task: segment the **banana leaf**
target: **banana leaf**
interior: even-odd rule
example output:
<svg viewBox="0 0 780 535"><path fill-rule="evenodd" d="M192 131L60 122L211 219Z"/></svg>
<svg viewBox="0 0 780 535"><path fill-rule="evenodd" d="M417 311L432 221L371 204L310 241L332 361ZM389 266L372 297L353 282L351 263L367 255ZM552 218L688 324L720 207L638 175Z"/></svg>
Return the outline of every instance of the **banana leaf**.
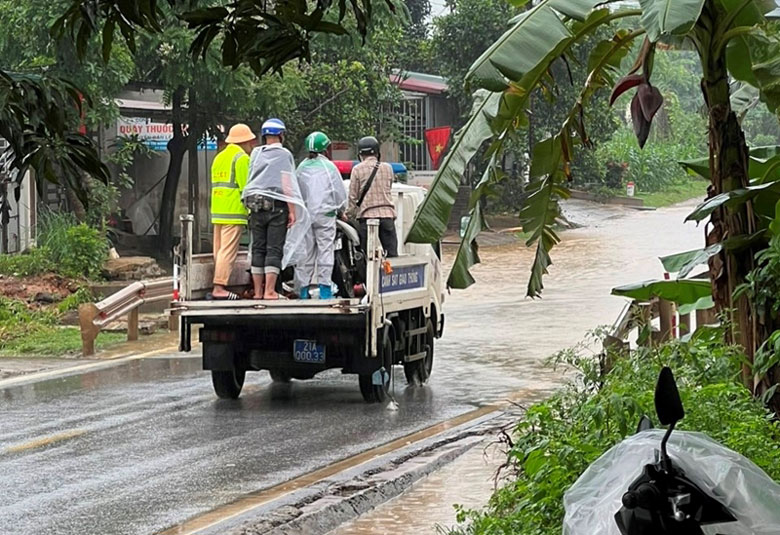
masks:
<svg viewBox="0 0 780 535"><path fill-rule="evenodd" d="M708 199L696 207L694 211L686 217L686 221L695 221L699 222L711 215L715 210L722 206L729 208L733 208L757 197L763 193L772 193L772 198L776 203L776 195L780 194L780 182L769 182L769 183L752 186L746 188L733 190L719 194ZM771 206L774 207L774 201Z"/></svg>
<svg viewBox="0 0 780 535"><path fill-rule="evenodd" d="M731 95L731 105L733 110L742 121L749 112L756 107L760 99L760 93L758 89L748 84L744 83Z"/></svg>
<svg viewBox="0 0 780 535"><path fill-rule="evenodd" d="M476 203L469 215L470 219L460 244L447 281L447 288L464 289L472 285L475 281L469 270L474 265L480 263L478 252L477 237L484 227L484 223L480 203Z"/></svg>
<svg viewBox="0 0 780 535"><path fill-rule="evenodd" d="M681 305L694 304L707 297L711 298L711 283L707 280L696 280L687 279L683 280L651 280L612 288L612 295L622 296L645 302L657 297Z"/></svg>
<svg viewBox="0 0 780 535"><path fill-rule="evenodd" d="M677 279L685 278L696 266L706 263L711 257L720 253L723 249L723 245L718 243L703 249L693 250L662 257L660 259L665 270L670 273L677 273Z"/></svg>
<svg viewBox="0 0 780 535"><path fill-rule="evenodd" d="M678 309L678 313L682 316L683 315L689 314L697 310L707 310L713 308L715 305L712 296L710 295L701 298L693 303L686 304L680 305Z"/></svg>
<svg viewBox="0 0 780 535"><path fill-rule="evenodd" d="M647 37L652 42L656 42L663 36L684 35L688 33L700 17L705 0L639 0L643 12L640 20L641 24L647 31Z"/></svg>
<svg viewBox="0 0 780 535"><path fill-rule="evenodd" d="M559 15L577 20L584 21L600 0L543 0L536 5L511 20L512 27L508 30L473 63L466 76L466 83L493 91L504 91L509 85L508 80L519 81L523 76L533 71L541 65L560 55L563 49L571 42L573 35Z"/></svg>
<svg viewBox="0 0 780 535"><path fill-rule="evenodd" d="M780 168L771 169L776 162L780 160L780 146L762 146L749 149L749 177L752 181L762 179L763 182L776 180L780 179ZM711 180L708 157L702 157L698 158L685 160L678 162L689 174L698 175L707 180Z"/></svg>
<svg viewBox="0 0 780 535"><path fill-rule="evenodd" d="M438 240L444 235L454 202L467 165L485 141L493 135L490 125L490 118L495 114L501 97L501 93L490 93L486 91L479 91L471 116L465 126L456 134L455 139L444 160L419 210L407 238L408 243L432 243Z"/></svg>

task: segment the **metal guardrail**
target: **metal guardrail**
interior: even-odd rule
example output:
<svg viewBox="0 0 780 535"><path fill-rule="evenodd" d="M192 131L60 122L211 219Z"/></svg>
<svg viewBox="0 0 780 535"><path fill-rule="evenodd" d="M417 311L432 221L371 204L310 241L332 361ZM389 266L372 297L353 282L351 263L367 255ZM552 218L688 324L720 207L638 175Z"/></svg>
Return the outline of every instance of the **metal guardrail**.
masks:
<svg viewBox="0 0 780 535"><path fill-rule="evenodd" d="M692 331L692 314L679 314L674 303L661 299L655 298L648 302L641 302L634 300L626 304L615 322L608 331L605 345L624 345L631 330L635 328L649 324L658 317L659 325L658 329L652 328L646 344L657 344L673 338L681 338ZM716 323L717 319L714 308L695 311L695 330L702 326Z"/></svg>
<svg viewBox="0 0 780 535"><path fill-rule="evenodd" d="M695 326L691 324L691 314L679 314L674 303L661 299L655 298L648 302L641 302L634 300L627 302L616 320L606 333L603 343L603 351L600 357L601 372L603 376L611 370L618 355L630 349L628 338L632 330L646 326L650 327L649 335L642 341L641 345L650 347L658 345L670 339L681 338L703 326L712 324L718 321L714 308L695 311ZM656 329L652 323L657 317L660 325Z"/></svg>
<svg viewBox="0 0 780 535"><path fill-rule="evenodd" d="M131 284L97 303L87 303L79 306L79 319L82 341L82 352L84 356L95 355L95 341L101 329L107 325L127 314L127 340L132 341L138 339L139 307L144 304L172 299L173 278L165 278L152 281L138 281Z"/></svg>

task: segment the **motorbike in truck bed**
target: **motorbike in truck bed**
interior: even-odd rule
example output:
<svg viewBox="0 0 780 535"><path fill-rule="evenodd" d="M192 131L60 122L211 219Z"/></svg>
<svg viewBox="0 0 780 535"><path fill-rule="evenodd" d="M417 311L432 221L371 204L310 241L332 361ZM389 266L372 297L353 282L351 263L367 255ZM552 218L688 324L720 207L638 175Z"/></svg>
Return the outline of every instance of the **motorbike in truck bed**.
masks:
<svg viewBox="0 0 780 535"><path fill-rule="evenodd" d="M203 368L211 372L214 390L221 399L239 397L247 371L269 370L273 382L310 379L322 371L335 368L357 376L362 397L368 402L385 401L395 365L402 366L407 382L420 385L426 382L431 374L434 354L434 340L442 335L444 322L440 248L425 244L406 244L399 239L399 257L385 259L378 236L378 220L369 220L367 251L354 254L364 255L364 292L351 292L339 283L339 295L329 300L205 300L211 287L214 268L212 254L192 254L192 216L182 216L182 239L177 255L176 276L178 296L171 306L171 313L179 318L180 350L190 352L193 327L198 327L203 353ZM397 212L396 229L400 239L406 236L425 191L420 188L396 184L392 191ZM249 258L245 251L239 254L229 285L236 289L249 285ZM357 234L344 228L337 240L351 240L346 244L337 243L337 255L355 250ZM345 275L336 265L334 280Z"/></svg>

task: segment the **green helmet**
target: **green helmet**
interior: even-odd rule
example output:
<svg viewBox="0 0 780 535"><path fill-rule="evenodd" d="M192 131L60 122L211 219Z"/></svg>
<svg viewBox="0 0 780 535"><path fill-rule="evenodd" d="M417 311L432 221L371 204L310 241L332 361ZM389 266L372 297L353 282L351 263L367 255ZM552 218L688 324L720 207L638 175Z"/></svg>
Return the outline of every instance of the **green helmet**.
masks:
<svg viewBox="0 0 780 535"><path fill-rule="evenodd" d="M315 131L308 135L305 140L306 149L310 152L319 153L325 152L331 143L331 142L327 135L319 131Z"/></svg>

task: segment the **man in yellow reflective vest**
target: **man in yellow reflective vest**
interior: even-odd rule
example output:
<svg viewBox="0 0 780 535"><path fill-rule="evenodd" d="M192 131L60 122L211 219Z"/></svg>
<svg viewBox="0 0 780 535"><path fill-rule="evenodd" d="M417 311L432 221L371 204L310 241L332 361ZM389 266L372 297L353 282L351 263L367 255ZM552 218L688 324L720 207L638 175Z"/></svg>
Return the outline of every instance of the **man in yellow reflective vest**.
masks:
<svg viewBox="0 0 780 535"><path fill-rule="evenodd" d="M248 181L250 159L249 155L256 144L256 136L247 125L239 123L231 128L225 141L227 145L213 160L211 171L211 221L214 227L213 240L213 252L215 268L212 295L213 299L234 300L239 299L238 295L228 290L227 286L237 254L242 233L248 222L248 212L241 201L241 194Z"/></svg>

